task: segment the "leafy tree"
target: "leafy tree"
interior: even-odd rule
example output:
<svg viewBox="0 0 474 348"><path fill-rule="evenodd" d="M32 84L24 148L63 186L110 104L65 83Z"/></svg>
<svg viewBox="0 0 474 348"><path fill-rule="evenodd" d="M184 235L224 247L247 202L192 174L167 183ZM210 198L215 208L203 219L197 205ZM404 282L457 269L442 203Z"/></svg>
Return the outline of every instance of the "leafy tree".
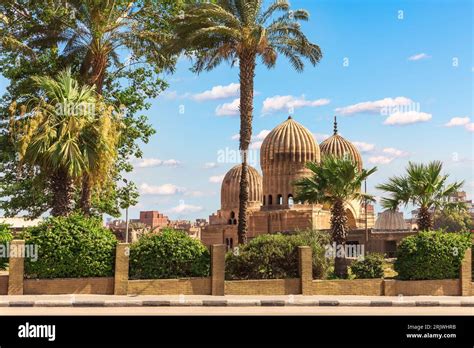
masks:
<svg viewBox="0 0 474 348"><path fill-rule="evenodd" d="M9 225L1 223L0 224L0 246L6 251L8 244L13 238L13 236L10 230ZM0 254L0 270L4 270L6 267L8 263L8 258L7 258Z"/></svg>
<svg viewBox="0 0 474 348"><path fill-rule="evenodd" d="M174 54L185 51L194 53L195 59L193 70L198 73L211 70L224 61L239 65L240 95L240 142L239 146L242 156L242 167L240 183L238 229L239 243L245 243L247 238L248 172L247 155L252 133L254 82L255 70L257 58L261 58L264 65L269 68L274 67L279 53L286 56L296 71L301 72L305 66L301 58L307 58L312 65L316 65L322 57L321 48L309 41L302 31L299 21L307 21L310 17L306 10L290 11L290 6L287 0L279 0L264 8L262 0L217 0L210 3L200 2L186 6L183 13L174 20L175 36L168 42L167 49ZM281 12L281 16L275 17L277 12Z"/></svg>
<svg viewBox="0 0 474 348"><path fill-rule="evenodd" d="M332 241L341 246L345 246L347 234L349 230L347 224L348 220L345 208L345 202L356 199L363 201L373 201L372 195L366 194L361 191L361 185L368 177L376 171L376 167L369 170L359 170L357 165L353 160L348 157L343 157L325 156L322 160L320 164L313 162L307 162L306 167L311 171L311 175L298 180L295 184L297 192L295 199L299 201L311 203L329 204L331 207L331 221ZM335 272L336 276L343 278L347 276L347 267L344 261L344 258L336 254L335 263Z"/></svg>
<svg viewBox="0 0 474 348"><path fill-rule="evenodd" d="M473 224L471 216L468 211L463 210L459 211L454 211L448 212L444 210L434 212L433 217L433 228L436 230L444 230L447 232L455 232L468 231L473 228Z"/></svg>
<svg viewBox="0 0 474 348"><path fill-rule="evenodd" d="M433 161L427 164L409 162L405 175L391 177L388 182L377 186L378 189L385 191L391 196L384 197L381 202L384 207L388 209L395 209L402 204L407 205L410 203L419 207L417 219L418 227L421 231L433 229L433 219L430 210L434 209L438 210L442 209L448 212L456 210L462 210L466 209L465 203L449 201L449 198L458 191L462 187L463 182L455 182L451 184L447 184L448 175L441 174L442 168L442 162L438 161Z"/></svg>
<svg viewBox="0 0 474 348"><path fill-rule="evenodd" d="M363 257L365 258L361 260L357 260L350 266L352 274L354 274L356 278L363 279L382 278L384 275L384 270L383 266L384 258L382 254L371 253Z"/></svg>

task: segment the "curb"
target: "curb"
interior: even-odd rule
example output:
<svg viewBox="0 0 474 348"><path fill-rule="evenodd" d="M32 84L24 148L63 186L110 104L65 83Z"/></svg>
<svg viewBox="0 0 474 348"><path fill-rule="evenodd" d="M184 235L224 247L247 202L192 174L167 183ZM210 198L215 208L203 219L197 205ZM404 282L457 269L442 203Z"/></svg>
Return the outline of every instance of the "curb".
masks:
<svg viewBox="0 0 474 348"><path fill-rule="evenodd" d="M257 306L266 307L293 307L297 306L320 307L332 307L336 306L341 307L474 307L474 301L393 301L347 300L303 300L299 301L277 300L253 300L249 299L235 300L182 300L137 300L132 300L40 300L34 301L22 300L0 301L0 307L253 307Z"/></svg>

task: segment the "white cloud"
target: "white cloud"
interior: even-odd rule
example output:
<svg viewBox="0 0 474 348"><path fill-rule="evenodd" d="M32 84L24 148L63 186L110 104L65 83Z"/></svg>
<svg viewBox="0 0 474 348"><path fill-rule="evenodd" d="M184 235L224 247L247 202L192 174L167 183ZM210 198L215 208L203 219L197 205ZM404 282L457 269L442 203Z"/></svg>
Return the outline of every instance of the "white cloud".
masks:
<svg viewBox="0 0 474 348"><path fill-rule="evenodd" d="M251 142L251 145L250 143L249 148L253 150L257 150L261 148L261 146L263 143L263 141L254 141L256 142Z"/></svg>
<svg viewBox="0 0 474 348"><path fill-rule="evenodd" d="M384 122L384 124L389 125L405 125L429 121L432 117L432 115L428 113L415 111L410 111L406 112L396 112L390 115Z"/></svg>
<svg viewBox="0 0 474 348"><path fill-rule="evenodd" d="M172 90L170 91L165 91L160 95L164 98L168 100L174 100L187 98L191 95L189 93L179 94L176 90Z"/></svg>
<svg viewBox="0 0 474 348"><path fill-rule="evenodd" d="M316 139L318 143L321 143L322 142L331 136L332 135L321 133L313 133L313 135Z"/></svg>
<svg viewBox="0 0 474 348"><path fill-rule="evenodd" d="M382 151L386 154L390 155L394 157L404 157L408 155L408 153L404 151L391 147L387 148L384 148Z"/></svg>
<svg viewBox="0 0 474 348"><path fill-rule="evenodd" d="M253 137L256 140L264 140L267 135L272 131L265 129L263 130L262 130L257 134Z"/></svg>
<svg viewBox="0 0 474 348"><path fill-rule="evenodd" d="M218 167L218 164L214 162L208 162L204 164L204 168L207 169L215 168Z"/></svg>
<svg viewBox="0 0 474 348"><path fill-rule="evenodd" d="M474 123L471 122L471 123L465 125L466 130L468 130L470 132L474 132Z"/></svg>
<svg viewBox="0 0 474 348"><path fill-rule="evenodd" d="M195 94L192 98L197 101L203 101L221 99L238 96L240 89L240 84L236 83L232 83L226 86L219 85L212 88L201 93Z"/></svg>
<svg viewBox="0 0 474 348"><path fill-rule="evenodd" d="M240 135L239 134L236 134L232 135L231 139L234 140L239 140L240 139Z"/></svg>
<svg viewBox="0 0 474 348"><path fill-rule="evenodd" d="M215 112L217 116L229 116L238 115L239 113L240 100L238 98L233 100L233 101L229 103L225 103L217 106Z"/></svg>
<svg viewBox="0 0 474 348"><path fill-rule="evenodd" d="M330 103L330 100L328 99L306 100L304 95L297 97L290 95L283 96L277 95L275 96L266 98L263 102L263 106L262 113L266 114L267 113L285 110L285 111L289 111L290 109L294 109L302 107L314 107L326 105Z"/></svg>
<svg viewBox="0 0 474 348"><path fill-rule="evenodd" d="M384 109L393 109L399 107L411 105L414 102L410 99L405 97L397 97L395 98L386 98L378 100L372 101L368 101L355 104L339 108L336 108L336 112L342 115L349 115L366 112L373 113L380 113Z"/></svg>
<svg viewBox="0 0 474 348"><path fill-rule="evenodd" d="M368 162L374 164L387 164L393 161L394 158L390 157L382 156L372 156L374 157L369 157Z"/></svg>
<svg viewBox="0 0 474 348"><path fill-rule="evenodd" d="M424 53L418 53L420 54L416 54L409 57L408 60L412 61L416 61L429 58L432 57Z"/></svg>
<svg viewBox="0 0 474 348"><path fill-rule="evenodd" d="M470 123L470 118L468 117L452 117L449 122L444 125L444 126L449 127L461 126L465 126Z"/></svg>
<svg viewBox="0 0 474 348"><path fill-rule="evenodd" d="M146 183L144 183L140 185L139 189L141 194L146 195L173 195L185 192L185 189L172 184L165 184L158 186L150 185Z"/></svg>
<svg viewBox="0 0 474 348"><path fill-rule="evenodd" d="M249 149L258 150L261 146L265 137L272 131L265 129L254 135L252 136L251 143L249 146ZM232 140L237 140L241 139L239 134L236 134L231 137Z"/></svg>
<svg viewBox="0 0 474 348"><path fill-rule="evenodd" d="M156 167L160 166L175 167L181 164L181 162L177 160L174 159L162 160L155 158L145 158L141 159L137 159L134 165L138 168L145 168Z"/></svg>
<svg viewBox="0 0 474 348"><path fill-rule="evenodd" d="M375 149L375 144L368 143L355 141L353 142L352 143L360 150L358 151L365 152L369 152Z"/></svg>
<svg viewBox="0 0 474 348"><path fill-rule="evenodd" d="M209 177L209 182L214 183L221 183L225 175L225 174L221 175L218 175Z"/></svg>
<svg viewBox="0 0 474 348"><path fill-rule="evenodd" d="M199 206L191 205L183 203L185 202L180 202L179 205L169 209L167 212L177 214L186 214L199 212L203 210L203 207Z"/></svg>

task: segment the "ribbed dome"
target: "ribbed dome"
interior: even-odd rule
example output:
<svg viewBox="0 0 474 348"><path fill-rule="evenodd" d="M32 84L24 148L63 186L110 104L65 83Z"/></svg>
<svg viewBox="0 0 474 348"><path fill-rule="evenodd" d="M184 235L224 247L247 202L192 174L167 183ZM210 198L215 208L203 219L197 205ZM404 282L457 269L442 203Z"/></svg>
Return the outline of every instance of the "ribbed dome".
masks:
<svg viewBox="0 0 474 348"><path fill-rule="evenodd" d="M341 136L337 134L337 123L335 119L334 124L334 135L330 137L323 141L320 145L321 155L323 157L329 155L337 157L342 157L346 155L350 156L352 160L356 162L360 171L362 168L362 159L360 153L356 147L350 142Z"/></svg>
<svg viewBox="0 0 474 348"><path fill-rule="evenodd" d="M305 163L308 161L320 161L320 152L315 139L309 130L294 120L290 117L282 123L272 130L265 138L261 147L260 154L260 160L262 168L267 164L273 163L281 161L288 162L300 162Z"/></svg>
<svg viewBox="0 0 474 348"><path fill-rule="evenodd" d="M375 223L374 231L380 232L387 231L387 232L391 231L395 231L408 230L408 228L404 220L402 212L391 210L386 210L379 214Z"/></svg>
<svg viewBox="0 0 474 348"><path fill-rule="evenodd" d="M239 207L240 179L243 165L239 164L230 169L226 174L223 180L221 188L221 209L233 209ZM248 166L249 194L249 203L258 202L260 205L262 201L262 177L255 168Z"/></svg>

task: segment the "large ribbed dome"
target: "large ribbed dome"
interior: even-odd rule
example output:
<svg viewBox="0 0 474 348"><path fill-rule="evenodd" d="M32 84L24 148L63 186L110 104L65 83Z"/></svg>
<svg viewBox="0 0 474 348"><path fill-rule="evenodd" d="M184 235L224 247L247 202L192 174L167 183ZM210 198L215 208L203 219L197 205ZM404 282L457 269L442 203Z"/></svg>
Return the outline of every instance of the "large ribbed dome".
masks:
<svg viewBox="0 0 474 348"><path fill-rule="evenodd" d="M321 155L324 159L324 156L329 155L335 156L337 157L350 156L351 159L357 163L359 170L363 169L362 168L362 159L360 153L356 147L350 142L341 136L337 134L337 123L335 118L334 125L334 135L330 137L325 140L320 144Z"/></svg>
<svg viewBox="0 0 474 348"><path fill-rule="evenodd" d="M289 162L287 161L295 162L320 161L320 152L315 139L309 130L294 120L290 116L288 119L273 129L265 138L262 144L260 152L260 160L262 168L267 164L274 163L280 161Z"/></svg>
<svg viewBox="0 0 474 348"><path fill-rule="evenodd" d="M240 179L243 165L239 164L230 169L226 174L223 180L221 188L221 209L236 209L239 205ZM260 205L262 201L262 177L255 168L248 166L249 194L249 204L256 203Z"/></svg>
<svg viewBox="0 0 474 348"><path fill-rule="evenodd" d="M379 214L375 223L374 230L376 232L380 232L401 231L408 230L408 228L403 217L403 213L398 211L390 210L386 210Z"/></svg>

